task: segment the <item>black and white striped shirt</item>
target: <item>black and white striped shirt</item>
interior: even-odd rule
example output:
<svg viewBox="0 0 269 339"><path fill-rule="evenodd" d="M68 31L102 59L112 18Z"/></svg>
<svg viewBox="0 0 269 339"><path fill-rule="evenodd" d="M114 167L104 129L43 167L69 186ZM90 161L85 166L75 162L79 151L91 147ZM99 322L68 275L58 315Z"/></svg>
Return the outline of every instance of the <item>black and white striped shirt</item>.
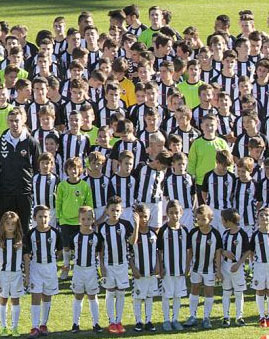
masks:
<svg viewBox="0 0 269 339"><path fill-rule="evenodd" d="M94 152L96 151L101 153L106 157L106 161L104 165L103 166L103 174L110 178L112 174L112 159L111 161L110 156L112 149L113 148L106 148L99 145L92 145L90 148L89 153Z"/></svg>
<svg viewBox="0 0 269 339"><path fill-rule="evenodd" d="M162 106L167 106L167 94L169 90L175 88L175 83L169 86L165 85L161 80L158 84L159 91L158 100L159 104Z"/></svg>
<svg viewBox="0 0 269 339"><path fill-rule="evenodd" d="M133 229L129 221L120 219L115 225L110 225L105 222L99 226L99 236L100 240L104 245L104 263L107 267L107 265L118 265L127 264L128 262L127 253L128 255L127 246L127 241L131 234Z"/></svg>
<svg viewBox="0 0 269 339"><path fill-rule="evenodd" d="M127 208L133 206L135 201L135 187L136 181L134 177L133 176L123 177L122 177L117 174L116 174L111 177L109 185L109 191L108 193L109 197L116 195L122 198L122 204L123 208Z"/></svg>
<svg viewBox="0 0 269 339"><path fill-rule="evenodd" d="M238 158L242 158L243 157L248 156L249 152L248 147L249 140L253 137L249 137L246 133L241 133L243 134L239 135L234 145L233 149L232 154ZM265 144L265 155L268 151L268 141L265 135L259 132L258 132L256 136L262 138Z"/></svg>
<svg viewBox="0 0 269 339"><path fill-rule="evenodd" d="M168 174L170 175L166 175L164 182L164 196L168 198L170 200L178 200L183 209L188 208L192 208L192 197L195 193L195 186L192 178L188 173L181 175L177 175L173 173Z"/></svg>
<svg viewBox="0 0 269 339"><path fill-rule="evenodd" d="M63 40L59 42L55 40L54 41L54 49L53 54L57 56L58 56L64 52L64 50L65 52L67 47L67 43L66 39L63 39Z"/></svg>
<svg viewBox="0 0 269 339"><path fill-rule="evenodd" d="M94 231L90 234L82 234L80 231L73 239L75 256L74 260L74 264L81 267L95 267L96 265L96 253L97 255L99 241L98 236Z"/></svg>
<svg viewBox="0 0 269 339"><path fill-rule="evenodd" d="M38 141L40 145L42 152L46 152L45 141L46 136L50 134L50 135L52 134L56 136L58 138L60 138L60 133L54 128L51 130L45 130L40 127L41 128L35 129L37 130L32 131L31 135L35 138L34 139Z"/></svg>
<svg viewBox="0 0 269 339"><path fill-rule="evenodd" d="M145 129L145 123L144 119L145 111L151 107L146 106L148 105L142 104L137 109L132 115L132 118L131 118L134 123L134 127L135 125L138 133L140 131L144 129ZM160 105L159 105L155 107L158 111L159 115L159 126L160 126L162 121L166 118L165 113L166 115L166 111L165 108Z"/></svg>
<svg viewBox="0 0 269 339"><path fill-rule="evenodd" d="M103 86L99 88L98 86L98 88L94 88L89 86L89 98L95 103L100 102L98 101L102 99L102 97L103 99L105 95L104 91L104 87Z"/></svg>
<svg viewBox="0 0 269 339"><path fill-rule="evenodd" d="M217 61L214 59L212 59L212 68L216 70L216 71L220 73L222 69L222 61ZM214 82L211 78L210 84L211 83Z"/></svg>
<svg viewBox="0 0 269 339"><path fill-rule="evenodd" d="M191 127L189 131L183 131L178 127L172 131L172 133L177 135L181 136L182 140L182 150L185 154L189 154L190 148L193 141L201 135L201 132L197 129L193 127Z"/></svg>
<svg viewBox="0 0 269 339"><path fill-rule="evenodd" d="M98 63L102 56L102 52L99 50L95 51L90 51L88 57L88 62L87 67L90 74L93 70L94 70L98 68Z"/></svg>
<svg viewBox="0 0 269 339"><path fill-rule="evenodd" d="M217 114L218 122L218 134L224 136L229 134L234 131L233 130L234 122L236 118L235 117L232 113L227 116L224 116L219 113Z"/></svg>
<svg viewBox="0 0 269 339"><path fill-rule="evenodd" d="M90 104L90 102L86 100L80 103L75 103L70 100L63 104L62 108L65 124L67 129L69 129L69 117L71 112L75 110L80 111L81 107L87 104Z"/></svg>
<svg viewBox="0 0 269 339"><path fill-rule="evenodd" d="M256 218L256 205L257 187L257 183L253 179L247 182L242 182L238 177L236 180L234 192L233 207L237 209L237 210L244 222L244 226L254 225Z"/></svg>
<svg viewBox="0 0 269 339"><path fill-rule="evenodd" d="M30 230L27 235L25 243L26 249L26 253L31 254L32 256L32 262L43 264L56 263L56 251L62 250L61 237L59 231L52 227L47 231L41 232L35 227Z"/></svg>
<svg viewBox="0 0 269 339"><path fill-rule="evenodd" d="M210 231L206 234L202 233L198 226L190 231L190 245L192 249L193 257L193 267L192 265L193 272L205 274L211 273L215 273L215 259L216 251L222 248L222 242L220 234L217 230L212 227Z"/></svg>
<svg viewBox="0 0 269 339"><path fill-rule="evenodd" d="M60 142L60 146L62 154L63 159L63 163L65 163L67 159L68 159L72 157L79 157L82 161L84 165L85 163L85 158L88 156L90 147L90 142L88 136L86 135L81 134L77 135L73 135L69 132L67 132L62 135L61 134Z"/></svg>
<svg viewBox="0 0 269 339"><path fill-rule="evenodd" d="M204 116L210 113L213 114L217 115L218 111L213 107L208 109L204 109L199 105L192 109L192 118L196 127L200 130L201 130L201 126L202 120Z"/></svg>
<svg viewBox="0 0 269 339"><path fill-rule="evenodd" d="M269 205L269 179L266 177L265 177L260 181L258 181L258 189L257 200L260 202L262 202L262 207L268 207Z"/></svg>
<svg viewBox="0 0 269 339"><path fill-rule="evenodd" d="M147 156L146 155L145 147L142 141L141 141L137 139L135 141L131 142L121 141L123 140L118 140L114 145L111 152L110 157L113 160L118 160L119 154L123 151L127 150L132 152L134 155L134 168L136 168L140 162L146 161Z"/></svg>
<svg viewBox="0 0 269 339"><path fill-rule="evenodd" d="M177 230L168 226L168 223L165 223L158 233L158 249L163 251L163 266L165 270L165 275L170 276L180 276L185 274L186 266L187 250L189 247L189 236L187 228L181 225Z"/></svg>
<svg viewBox="0 0 269 339"><path fill-rule="evenodd" d="M254 254L254 262L261 263L269 263L269 233L263 233L258 230L254 232L250 241L250 249Z"/></svg>
<svg viewBox="0 0 269 339"><path fill-rule="evenodd" d="M214 170L213 170L205 174L202 187L202 191L207 192L208 196L207 203L211 208L220 210L230 208L232 207L232 195L234 191L235 185L235 175L229 171L224 175L217 175Z"/></svg>
<svg viewBox="0 0 269 339"><path fill-rule="evenodd" d="M172 133L172 131L176 129L178 126L178 124L173 112L169 111L168 114L167 118L162 122L160 128L166 132L168 134Z"/></svg>
<svg viewBox="0 0 269 339"><path fill-rule="evenodd" d="M34 101L28 106L27 117L27 121L26 123L30 130L32 131L38 129L40 126L40 122L38 117L38 113L41 108L45 106L50 105L54 108L56 113L56 118L55 123L57 126L57 120L60 118L57 116L58 114L58 110L56 106L51 102L49 101L44 104L39 104Z"/></svg>
<svg viewBox="0 0 269 339"><path fill-rule="evenodd" d="M147 233L143 233L139 232L138 235L138 239L136 243L132 245L134 254L134 260L135 266L139 271L142 276L147 277L154 275L155 273L157 257L157 236L155 232L150 229Z"/></svg>
<svg viewBox="0 0 269 339"><path fill-rule="evenodd" d="M236 73L238 77L243 76L248 76L251 81L253 81L255 70L255 66L249 59L247 62L243 62L237 61L237 63L235 67L235 73Z"/></svg>
<svg viewBox="0 0 269 339"><path fill-rule="evenodd" d="M157 203L163 199L163 190L164 178L165 174L164 172L153 169L148 165L140 165L137 169L134 174L137 179L136 198L139 202L152 203Z"/></svg>
<svg viewBox="0 0 269 339"><path fill-rule="evenodd" d="M200 79L204 82L208 84L209 84L213 81L210 81L217 76L218 76L220 72L217 70L213 68L212 67L210 71L208 71L202 70L201 73Z"/></svg>
<svg viewBox="0 0 269 339"><path fill-rule="evenodd" d="M4 248L0 247L0 263L1 271L14 272L16 272L21 271L22 261L22 247L18 248L14 247L15 243L15 239L13 238L6 238L4 242Z"/></svg>
<svg viewBox="0 0 269 339"><path fill-rule="evenodd" d="M223 234L222 238L223 246L223 250L231 252L235 255L234 259L229 259L228 257L224 257L224 261L231 264L231 263L235 263L239 261L241 259L245 252L249 251L249 241L247 233L241 228L235 233L231 233L230 229L226 230Z"/></svg>
<svg viewBox="0 0 269 339"><path fill-rule="evenodd" d="M265 117L269 115L269 83L268 83L265 85L260 85L255 81L253 84L253 93L254 97L258 100L261 105L262 108L265 113Z"/></svg>
<svg viewBox="0 0 269 339"><path fill-rule="evenodd" d="M88 175L84 179L87 183L89 186L92 193L92 198L93 208L97 208L106 206L107 202L108 195L109 179L104 175L99 178L94 178Z"/></svg>
<svg viewBox="0 0 269 339"><path fill-rule="evenodd" d="M96 118L96 126L99 128L110 124L110 119L112 115L117 113L121 113L125 116L126 115L126 111L123 108L119 107L116 109L112 110L106 107L101 108L103 109L98 110Z"/></svg>
<svg viewBox="0 0 269 339"><path fill-rule="evenodd" d="M135 28L134 29L131 25L127 27L128 32L129 32L137 36L137 37L140 36L141 33L148 28L147 26L142 23L141 24L139 27Z"/></svg>
<svg viewBox="0 0 269 339"><path fill-rule="evenodd" d="M66 50L60 54L58 58L62 68L63 68L64 72L65 71L69 68L70 64L73 60L72 54L69 54L67 50Z"/></svg>
<svg viewBox="0 0 269 339"><path fill-rule="evenodd" d="M212 79L212 82L217 82L222 88L225 92L229 94L233 102L239 95L238 82L238 77L239 76L235 75L232 77L227 77L222 74L219 74L218 76Z"/></svg>
<svg viewBox="0 0 269 339"><path fill-rule="evenodd" d="M59 182L58 176L52 173L51 173L47 175L36 174L33 178L33 202L34 206L39 205L44 205L50 208L51 209L55 209L55 204L56 192L57 186Z"/></svg>

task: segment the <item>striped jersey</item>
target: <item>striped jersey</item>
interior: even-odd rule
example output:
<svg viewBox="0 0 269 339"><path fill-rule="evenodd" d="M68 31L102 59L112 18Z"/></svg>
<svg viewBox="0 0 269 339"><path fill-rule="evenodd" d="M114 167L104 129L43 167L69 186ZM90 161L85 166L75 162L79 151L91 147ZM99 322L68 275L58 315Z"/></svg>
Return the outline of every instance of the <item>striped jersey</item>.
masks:
<svg viewBox="0 0 269 339"><path fill-rule="evenodd" d="M241 259L245 252L249 251L249 241L247 233L241 228L235 233L231 233L230 229L227 229L223 234L222 238L223 246L223 250L228 251L233 253L235 257L234 259L230 259L226 257L224 257L224 261L231 264L231 263L235 263L239 261Z"/></svg>
<svg viewBox="0 0 269 339"><path fill-rule="evenodd" d="M74 260L74 264L79 266L82 267L95 267L96 265L96 253L97 255L99 241L98 236L94 231L90 234L83 234L80 232L78 233L77 233L73 239L74 247L74 252L75 256Z"/></svg>
<svg viewBox="0 0 269 339"><path fill-rule="evenodd" d="M109 184L109 188L108 195L109 197L117 195L117 196L121 197L122 201L122 204L123 208L133 207L135 200L135 189L136 181L134 177L132 176L122 177L117 174L114 174L111 178Z"/></svg>
<svg viewBox="0 0 269 339"><path fill-rule="evenodd" d="M189 154L190 149L191 145L195 139L197 139L200 135L201 137L201 132L197 129L193 127L189 128L191 129L187 131L184 131L182 130L178 127L171 132L174 134L179 135L182 139L182 150L185 154Z"/></svg>
<svg viewBox="0 0 269 339"><path fill-rule="evenodd" d="M84 179L87 183L89 186L92 193L92 204L93 208L97 208L106 206L107 205L108 193L109 183L109 179L104 175L103 175L99 178L94 178L88 175Z"/></svg>
<svg viewBox="0 0 269 339"><path fill-rule="evenodd" d="M250 241L250 249L254 254L254 262L261 263L269 263L269 233L264 233L257 230L258 231L254 232Z"/></svg>
<svg viewBox="0 0 269 339"><path fill-rule="evenodd" d="M21 271L22 261L22 247L18 248L14 247L15 243L15 239L13 238L6 238L4 242L4 248L0 247L0 263L1 271L16 272Z"/></svg>
<svg viewBox="0 0 269 339"><path fill-rule="evenodd" d="M59 182L58 176L52 173L47 174L49 175L44 175L38 174L34 175L33 180L33 200L34 206L39 205L44 205L50 208L51 209L55 209L55 202L57 186Z"/></svg>

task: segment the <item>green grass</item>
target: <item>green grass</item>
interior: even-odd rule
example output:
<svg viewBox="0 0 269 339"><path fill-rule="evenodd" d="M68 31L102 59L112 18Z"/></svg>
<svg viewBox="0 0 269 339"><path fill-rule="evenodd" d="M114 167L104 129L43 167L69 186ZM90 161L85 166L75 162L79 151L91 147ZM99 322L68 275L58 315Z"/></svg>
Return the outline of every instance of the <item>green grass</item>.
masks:
<svg viewBox="0 0 269 339"><path fill-rule="evenodd" d="M268 0L239 0L235 1L227 0L212 1L208 0L172 0L162 1L158 0L152 1L133 0L129 1L121 0L116 1L104 0L27 0L16 0L6 1L0 0L1 6L1 19L9 22L10 26L20 23L29 26L29 40L34 41L37 32L41 29L51 29L54 17L64 15L67 22L67 27L76 26L78 14L83 10L90 10L93 14L93 18L100 31L106 32L108 28L108 22L107 11L120 8L132 3L139 5L141 12L141 21L148 23L147 9L153 5L159 5L163 8L171 10L173 14L172 26L181 33L186 26L193 25L197 27L203 40L212 32L215 17L220 14L228 14L231 19L231 31L234 35L239 33L238 20L238 12L243 9L250 9L254 12L257 29L266 31L266 20L269 7ZM161 332L162 314L160 297L154 301L153 320L158 330L153 338L188 338L197 339L204 338L211 339L215 338L230 339L255 339L264 334L269 334L269 331L260 329L257 324L257 311L254 292L249 287L245 297L245 319L247 323L247 328L238 328L233 326L228 329L221 329L222 310L221 297L221 288L218 286L212 314L213 329L209 331L204 331L199 328L186 331L181 334L172 333L166 334ZM88 303L85 298L81 320L81 333L73 336L70 332L72 324L72 302L73 298L70 288L70 281L59 284L61 289L59 295L53 298L49 324L49 328L52 333L49 338L86 338L93 337L91 330L91 320L89 312ZM127 333L122 337L129 338L134 338L138 335L133 332L134 319L130 291L127 290L123 322L127 329ZM27 334L31 327L30 302L30 296L26 295L21 301L22 309L20 321L20 329L21 333ZM105 308L105 294L103 290L99 296L100 306L100 324L104 327L108 326ZM183 298L180 314L180 320L184 321L189 315L188 304L188 298ZM112 338L117 337L104 332L99 338ZM200 302L198 315L201 321L203 309ZM145 338L154 334L141 334L138 338ZM235 315L234 302L231 308L231 316Z"/></svg>

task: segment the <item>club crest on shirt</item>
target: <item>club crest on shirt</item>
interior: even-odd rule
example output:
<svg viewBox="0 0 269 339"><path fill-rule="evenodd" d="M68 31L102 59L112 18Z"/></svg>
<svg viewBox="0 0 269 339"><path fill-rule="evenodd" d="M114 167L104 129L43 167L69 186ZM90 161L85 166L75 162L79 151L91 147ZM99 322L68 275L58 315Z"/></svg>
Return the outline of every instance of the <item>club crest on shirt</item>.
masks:
<svg viewBox="0 0 269 339"><path fill-rule="evenodd" d="M138 289L135 291L136 295L140 295L140 293L141 293L139 289Z"/></svg>
<svg viewBox="0 0 269 339"><path fill-rule="evenodd" d="M249 194L251 193L251 189L249 188L245 191Z"/></svg>
<svg viewBox="0 0 269 339"><path fill-rule="evenodd" d="M208 239L207 242L208 245L210 246L212 244L212 240Z"/></svg>
<svg viewBox="0 0 269 339"><path fill-rule="evenodd" d="M50 243L52 243L52 239L50 238L47 239L48 243L52 244Z"/></svg>
<svg viewBox="0 0 269 339"><path fill-rule="evenodd" d="M151 237L149 240L151 244L154 242L154 238Z"/></svg>
<svg viewBox="0 0 269 339"><path fill-rule="evenodd" d="M76 197L80 196L80 192L81 191L77 190L73 193L75 193L75 196L78 196Z"/></svg>
<svg viewBox="0 0 269 339"><path fill-rule="evenodd" d="M238 242L240 241L236 240L234 242L233 240L233 244L236 246L240 243Z"/></svg>
<svg viewBox="0 0 269 339"><path fill-rule="evenodd" d="M117 231L117 234L121 234L121 229L119 229L121 228L117 229L116 233Z"/></svg>
<svg viewBox="0 0 269 339"><path fill-rule="evenodd" d="M225 186L228 186L229 184L228 180L227 182L226 180L224 183Z"/></svg>
<svg viewBox="0 0 269 339"><path fill-rule="evenodd" d="M132 187L132 183L129 183L128 186L130 189Z"/></svg>
<svg viewBox="0 0 269 339"><path fill-rule="evenodd" d="M105 188L106 186L105 182L104 184L103 182L102 187Z"/></svg>
<svg viewBox="0 0 269 339"><path fill-rule="evenodd" d="M255 280L254 283L255 287L256 286L259 284L258 280Z"/></svg>
<svg viewBox="0 0 269 339"><path fill-rule="evenodd" d="M93 244L93 240L91 239L88 241L91 246Z"/></svg>
<svg viewBox="0 0 269 339"><path fill-rule="evenodd" d="M25 157L27 155L27 151L25 150L21 150L20 153L22 157Z"/></svg>

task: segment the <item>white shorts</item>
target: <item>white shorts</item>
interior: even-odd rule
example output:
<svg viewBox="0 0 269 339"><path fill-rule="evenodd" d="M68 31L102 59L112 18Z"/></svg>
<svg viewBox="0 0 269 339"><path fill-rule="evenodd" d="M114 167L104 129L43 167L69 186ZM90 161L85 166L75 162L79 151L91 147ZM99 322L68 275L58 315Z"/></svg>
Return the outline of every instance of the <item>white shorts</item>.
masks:
<svg viewBox="0 0 269 339"><path fill-rule="evenodd" d="M30 292L33 293L42 293L49 296L52 295L58 294L58 284L57 267L55 263L43 264L42 264L31 262L30 267Z"/></svg>
<svg viewBox="0 0 269 339"><path fill-rule="evenodd" d="M267 263L256 263L255 261L254 266L253 277L251 287L256 290L260 290L269 289L269 264Z"/></svg>
<svg viewBox="0 0 269 339"><path fill-rule="evenodd" d="M13 298L17 298L21 297L24 293L23 280L22 272L21 271L15 272L11 272L1 271L0 274L0 297L5 298L9 298L9 297Z"/></svg>
<svg viewBox="0 0 269 339"><path fill-rule="evenodd" d="M105 206L101 206L103 207L94 208L95 218L95 220L99 219L103 214L105 210L106 207Z"/></svg>
<svg viewBox="0 0 269 339"><path fill-rule="evenodd" d="M162 287L161 291L162 296L166 298L183 297L187 295L187 291L186 282L185 276L173 276L165 275L161 282L162 282Z"/></svg>
<svg viewBox="0 0 269 339"><path fill-rule="evenodd" d="M148 226L154 228L160 228L163 224L163 216L162 205L162 201L157 202L159 203L146 203L147 206L150 210L150 217L149 221Z"/></svg>
<svg viewBox="0 0 269 339"><path fill-rule="evenodd" d="M105 266L106 272L106 277L102 277L102 286L106 289L111 289L116 288L121 289L125 289L129 287L128 266L127 262L126 264L117 265Z"/></svg>
<svg viewBox="0 0 269 339"><path fill-rule="evenodd" d="M195 272L192 271L190 277L190 279L191 283L196 284L203 282L204 285L207 286L215 286L215 273L209 273L207 274Z"/></svg>
<svg viewBox="0 0 269 339"><path fill-rule="evenodd" d="M237 272L231 272L231 267L234 264L223 262L221 270L221 272L223 276L223 280L222 284L223 290L229 290L234 289L235 292L240 292L246 290L246 284L244 270L243 265L240 266Z"/></svg>
<svg viewBox="0 0 269 339"><path fill-rule="evenodd" d="M143 300L149 297L159 296L158 281L156 277L156 276L151 276L147 277L141 277L138 279L133 279L133 298L136 299L141 299Z"/></svg>
<svg viewBox="0 0 269 339"><path fill-rule="evenodd" d="M132 207L126 207L122 209L124 210L123 211L120 217L121 219L128 220L134 228L133 210Z"/></svg>
<svg viewBox="0 0 269 339"><path fill-rule="evenodd" d="M72 289L75 294L82 294L86 293L89 295L95 295L100 292L99 291L98 279L97 270L95 266L91 267L81 267L77 265L74 266L72 281Z"/></svg>
<svg viewBox="0 0 269 339"><path fill-rule="evenodd" d="M213 219L211 223L212 226L219 231L220 235L222 236L226 229L225 228L222 223L221 214L221 210L215 209L213 209Z"/></svg>
<svg viewBox="0 0 269 339"><path fill-rule="evenodd" d="M188 228L188 230L192 230L190 229L194 228L194 219L193 210L190 208L186 208L184 209L183 210L183 214L180 220L180 223Z"/></svg>

